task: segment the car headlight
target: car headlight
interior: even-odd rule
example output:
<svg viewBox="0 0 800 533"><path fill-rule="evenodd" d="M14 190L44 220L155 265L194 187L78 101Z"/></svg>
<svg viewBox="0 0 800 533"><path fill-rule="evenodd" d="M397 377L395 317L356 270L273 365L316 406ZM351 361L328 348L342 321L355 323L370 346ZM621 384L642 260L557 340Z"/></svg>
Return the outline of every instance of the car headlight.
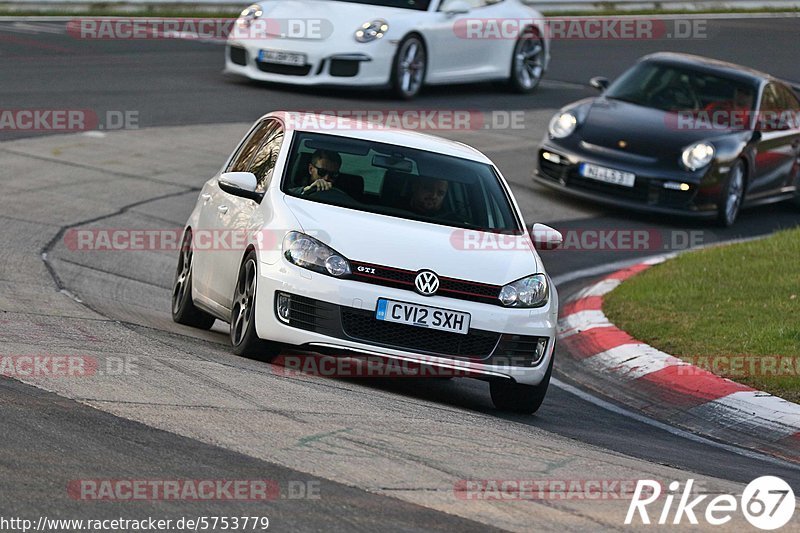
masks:
<svg viewBox="0 0 800 533"><path fill-rule="evenodd" d="M567 137L573 133L577 126L577 119L575 115L569 112L556 114L550 121L548 129L550 136L554 138L563 138Z"/></svg>
<svg viewBox="0 0 800 533"><path fill-rule="evenodd" d="M685 167L689 170L694 171L704 167L711 163L715 154L715 149L712 144L704 142L699 142L687 147L682 154L682 161Z"/></svg>
<svg viewBox="0 0 800 533"><path fill-rule="evenodd" d="M324 274L336 277L340 277L351 273L349 261L337 252L321 242L303 233L292 231L285 236L282 248L284 257L291 263L304 268Z"/></svg>
<svg viewBox="0 0 800 533"><path fill-rule="evenodd" d="M536 274L505 285L500 291L499 298L502 304L507 307L518 307L522 308L537 307L541 307L547 303L549 296L549 289L546 276L543 274Z"/></svg>
<svg viewBox="0 0 800 533"><path fill-rule="evenodd" d="M363 24L355 31L355 38L358 42L365 43L383 38L386 33L389 29L388 23L382 19L377 19Z"/></svg>
<svg viewBox="0 0 800 533"><path fill-rule="evenodd" d="M254 21L258 19L263 15L263 11L262 7L258 4L252 4L243 10L240 15L238 22L240 26L249 27Z"/></svg>

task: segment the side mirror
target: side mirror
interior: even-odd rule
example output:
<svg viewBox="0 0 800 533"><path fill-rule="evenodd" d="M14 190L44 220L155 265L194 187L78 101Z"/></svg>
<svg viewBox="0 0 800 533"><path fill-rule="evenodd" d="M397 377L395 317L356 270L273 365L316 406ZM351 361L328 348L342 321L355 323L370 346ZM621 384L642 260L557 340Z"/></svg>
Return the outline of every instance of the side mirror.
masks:
<svg viewBox="0 0 800 533"><path fill-rule="evenodd" d="M224 173L219 177L218 182L220 189L232 195L249 199L260 202L263 197L262 193L256 192L257 184L257 180L254 174L249 172L231 172Z"/></svg>
<svg viewBox="0 0 800 533"><path fill-rule="evenodd" d="M471 7L469 3L464 0L446 0L443 5L441 9L447 16L452 16L469 13Z"/></svg>
<svg viewBox="0 0 800 533"><path fill-rule="evenodd" d="M603 91L607 89L609 85L609 80L604 77L594 77L590 79L590 85L599 91Z"/></svg>
<svg viewBox="0 0 800 533"><path fill-rule="evenodd" d="M560 232L546 225L537 223L532 226L531 231L531 236L534 247L538 250L552 250L558 248L563 242L563 237Z"/></svg>

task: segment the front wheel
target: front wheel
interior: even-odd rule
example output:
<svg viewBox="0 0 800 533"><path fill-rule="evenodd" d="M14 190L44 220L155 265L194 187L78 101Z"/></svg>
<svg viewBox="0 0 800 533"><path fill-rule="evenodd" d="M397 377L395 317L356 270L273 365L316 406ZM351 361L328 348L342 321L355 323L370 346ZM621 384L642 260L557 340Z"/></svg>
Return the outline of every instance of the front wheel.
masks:
<svg viewBox="0 0 800 533"><path fill-rule="evenodd" d="M426 51L423 43L419 37L413 35L407 37L399 44L396 56L393 62L391 82L393 91L397 97L408 100L414 98L420 91L424 82L427 65Z"/></svg>
<svg viewBox="0 0 800 533"><path fill-rule="evenodd" d="M536 89L541 81L544 72L545 54L544 42L536 31L528 29L519 39L515 45L512 58L511 73L509 80L509 85L514 92L525 94L529 93Z"/></svg>
<svg viewBox="0 0 800 533"><path fill-rule="evenodd" d="M497 409L523 414L531 414L536 412L543 403L549 384L552 372L555 353L553 353L545 375L540 384L534 386L517 383L511 380L495 381L490 382L490 391L492 402Z"/></svg>
<svg viewBox="0 0 800 533"><path fill-rule="evenodd" d="M251 251L246 257L240 268L234 293L233 302L231 312L230 333L231 345L235 354L269 361L279 354L278 344L261 340L257 335L255 326L256 312L256 291L258 279L257 260L255 253Z"/></svg>
<svg viewBox="0 0 800 533"><path fill-rule="evenodd" d="M719 204L717 219L719 225L723 227L729 227L733 225L739 213L743 199L745 190L745 169L743 161L740 160L735 163L723 188Z"/></svg>

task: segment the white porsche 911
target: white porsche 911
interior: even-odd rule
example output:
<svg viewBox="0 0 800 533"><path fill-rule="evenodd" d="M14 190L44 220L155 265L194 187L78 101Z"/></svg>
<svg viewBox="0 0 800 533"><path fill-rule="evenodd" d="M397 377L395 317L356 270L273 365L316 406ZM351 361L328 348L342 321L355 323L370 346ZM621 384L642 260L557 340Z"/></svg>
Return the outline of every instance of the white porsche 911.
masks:
<svg viewBox="0 0 800 533"><path fill-rule="evenodd" d="M518 0L264 0L243 10L227 41L225 72L245 76L251 79L302 85L340 85L374 87L391 87L398 97L413 98L424 85L476 82L490 80L507 80L513 90L526 93L537 87L549 63L549 46L542 14Z"/></svg>
<svg viewBox="0 0 800 533"><path fill-rule="evenodd" d="M259 119L216 175L206 182L187 224L172 293L172 315L178 323L209 329L217 318L230 323L230 339L235 353L269 359L279 354L283 344L331 355L364 354L441 369L457 370L490 382L491 399L498 408L530 413L538 409L545 395L552 371L558 308L558 295L534 247L560 245L561 233L540 224L530 234L506 181L488 158L470 146L429 135L337 118L340 129L319 129L320 115L275 112Z"/></svg>

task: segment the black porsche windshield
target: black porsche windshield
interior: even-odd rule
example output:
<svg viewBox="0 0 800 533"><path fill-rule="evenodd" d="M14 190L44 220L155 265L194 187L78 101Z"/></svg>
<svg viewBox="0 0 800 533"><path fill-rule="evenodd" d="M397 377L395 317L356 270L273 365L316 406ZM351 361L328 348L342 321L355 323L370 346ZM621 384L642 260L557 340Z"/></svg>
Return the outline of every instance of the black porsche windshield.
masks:
<svg viewBox="0 0 800 533"><path fill-rule="evenodd" d="M522 231L516 214L493 166L484 163L422 150L345 137L305 132L296 135L287 164L281 188L287 194L312 201L396 217L468 229L517 232Z"/></svg>
<svg viewBox="0 0 800 533"><path fill-rule="evenodd" d="M671 112L723 110L728 111L738 110L751 111L754 104L756 88L731 78L718 76L705 72L671 64L665 64L650 61L638 64L626 72L609 87L604 96L609 98L628 102L643 106Z"/></svg>
<svg viewBox="0 0 800 533"><path fill-rule="evenodd" d="M431 0L328 0L335 2L343 2L363 4L379 6L400 8L424 11L428 9Z"/></svg>

